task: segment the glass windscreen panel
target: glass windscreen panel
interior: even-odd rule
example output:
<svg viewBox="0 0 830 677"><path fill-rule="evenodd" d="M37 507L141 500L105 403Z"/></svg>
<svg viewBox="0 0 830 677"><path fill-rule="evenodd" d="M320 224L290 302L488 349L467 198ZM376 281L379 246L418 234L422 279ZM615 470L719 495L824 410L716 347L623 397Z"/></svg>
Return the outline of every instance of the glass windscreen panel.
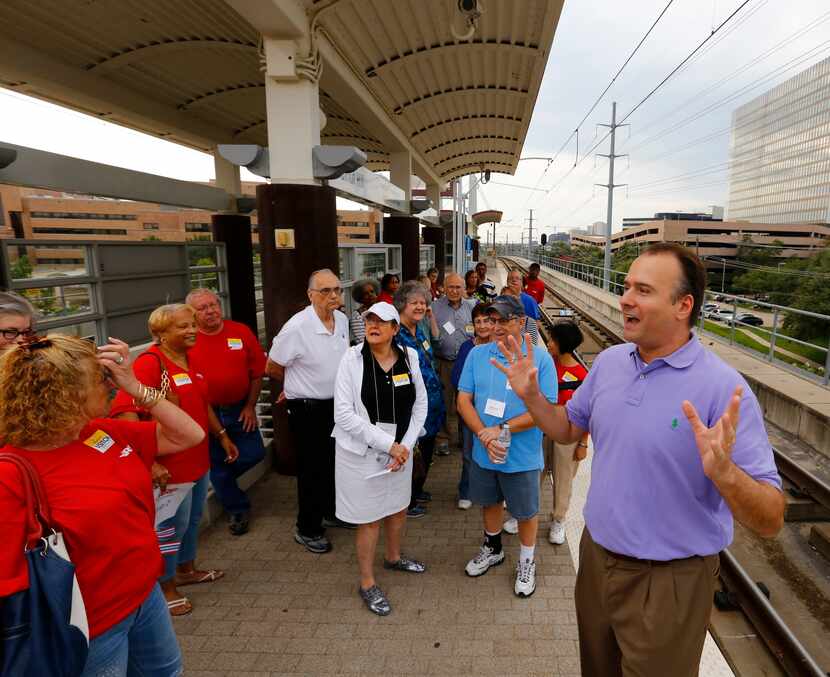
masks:
<svg viewBox="0 0 830 677"><path fill-rule="evenodd" d="M27 245L25 246L9 246L6 250L9 274L12 280L48 279L60 277L83 276L88 275L88 248L82 245L77 246L47 245Z"/></svg>

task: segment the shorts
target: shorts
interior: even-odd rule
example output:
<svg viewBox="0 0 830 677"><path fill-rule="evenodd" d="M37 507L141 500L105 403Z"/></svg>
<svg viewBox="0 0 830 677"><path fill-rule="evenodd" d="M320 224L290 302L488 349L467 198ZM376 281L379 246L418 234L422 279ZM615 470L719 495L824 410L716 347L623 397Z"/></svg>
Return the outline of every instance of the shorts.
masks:
<svg viewBox="0 0 830 677"><path fill-rule="evenodd" d="M470 465L469 490L470 499L475 503L486 507L506 501L508 510L517 520L522 521L530 519L538 513L540 498L540 470L533 470L511 473L482 468L473 460Z"/></svg>

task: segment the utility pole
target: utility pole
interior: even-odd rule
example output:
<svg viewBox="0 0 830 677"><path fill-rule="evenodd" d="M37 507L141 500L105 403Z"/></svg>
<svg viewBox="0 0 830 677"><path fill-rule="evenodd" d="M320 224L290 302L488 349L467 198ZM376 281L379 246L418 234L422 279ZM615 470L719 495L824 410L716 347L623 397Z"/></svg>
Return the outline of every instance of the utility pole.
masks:
<svg viewBox="0 0 830 677"><path fill-rule="evenodd" d="M533 214L534 209L529 209L529 213L530 213L528 221L529 221L528 232L528 245L532 245L533 241L533 225L534 221Z"/></svg>
<svg viewBox="0 0 830 677"><path fill-rule="evenodd" d="M611 234L612 230L613 200L614 189L628 184L614 184L614 162L616 157L623 157L626 155L615 155L615 133L617 128L625 125L616 125L616 102L612 102L612 110L611 123L598 125L610 128L610 151L608 155L598 154L601 157L607 157L609 160L609 176L607 184L595 184L599 186L606 187L608 191L607 214L605 251L604 256L603 289L608 291L610 286L611 254L612 246Z"/></svg>

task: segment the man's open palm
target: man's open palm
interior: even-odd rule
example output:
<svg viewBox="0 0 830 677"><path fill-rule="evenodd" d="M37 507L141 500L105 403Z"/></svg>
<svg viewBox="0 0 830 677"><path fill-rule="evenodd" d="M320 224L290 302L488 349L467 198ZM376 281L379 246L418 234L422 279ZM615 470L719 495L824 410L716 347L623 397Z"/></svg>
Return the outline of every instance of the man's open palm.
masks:
<svg viewBox="0 0 830 677"><path fill-rule="evenodd" d="M725 412L711 428L703 423L693 405L688 401L682 402L682 407L693 431L703 467L703 471L708 478L715 480L721 477L732 468L731 455L736 438L736 432L739 420L740 403L743 391L742 386L737 386Z"/></svg>
<svg viewBox="0 0 830 677"><path fill-rule="evenodd" d="M491 363L506 375L511 387L516 395L523 400L538 392L538 370L534 363L534 355L530 335L525 335L525 343L527 350L527 355L523 357L520 345L513 336L507 336L508 346L499 341L498 345L499 349L507 361L508 367L503 366L495 359L491 357Z"/></svg>

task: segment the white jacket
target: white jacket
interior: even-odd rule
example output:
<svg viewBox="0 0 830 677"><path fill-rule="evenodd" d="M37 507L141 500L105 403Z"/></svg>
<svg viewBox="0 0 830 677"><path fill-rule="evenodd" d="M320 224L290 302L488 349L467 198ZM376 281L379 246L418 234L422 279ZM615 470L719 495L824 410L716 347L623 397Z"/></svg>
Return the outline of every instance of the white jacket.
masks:
<svg viewBox="0 0 830 677"><path fill-rule="evenodd" d="M339 446L358 455L365 456L369 447L387 451L391 448L395 440L393 436L370 422L369 414L362 401L361 394L363 374L363 342L348 349L341 360L335 382L334 403L334 418L335 424L332 434ZM400 444L412 451L421 432L427 415L428 401L416 351L411 348L405 348L409 361L411 377L414 383L416 396L408 428Z"/></svg>

